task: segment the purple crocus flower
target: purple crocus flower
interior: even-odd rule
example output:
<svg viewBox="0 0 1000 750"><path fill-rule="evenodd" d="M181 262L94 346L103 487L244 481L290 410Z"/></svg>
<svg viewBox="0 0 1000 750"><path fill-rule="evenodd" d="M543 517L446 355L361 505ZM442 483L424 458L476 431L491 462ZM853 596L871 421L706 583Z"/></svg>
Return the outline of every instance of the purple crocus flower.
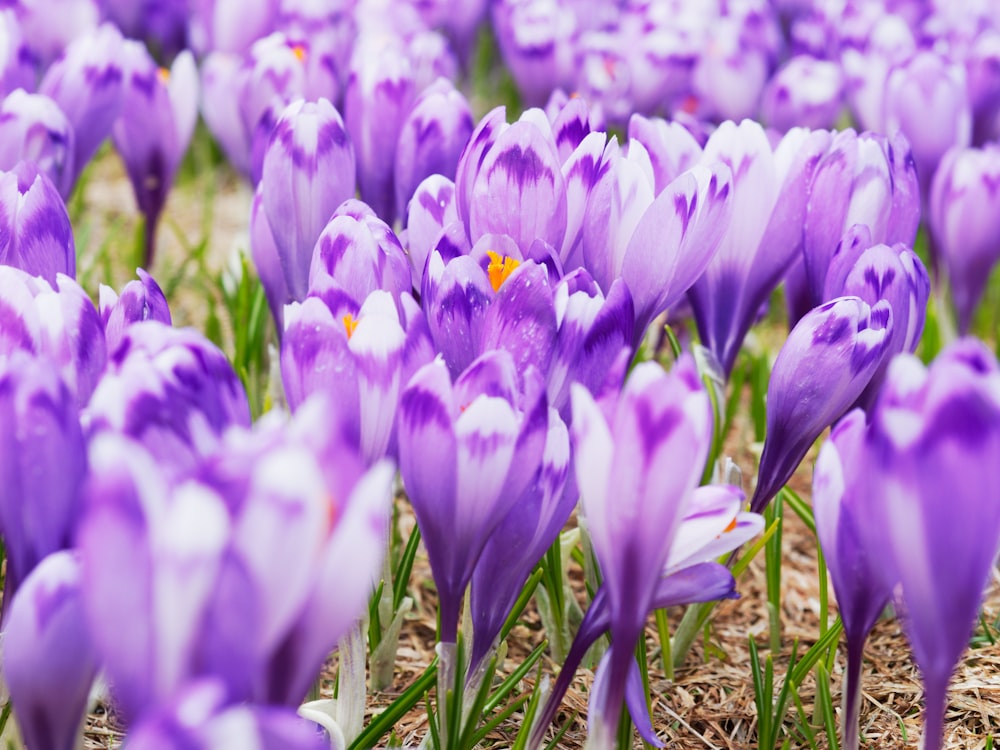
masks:
<svg viewBox="0 0 1000 750"><path fill-rule="evenodd" d="M68 46L63 54L47 71L39 86L39 92L53 99L71 122L75 133L75 146L72 183L92 158L100 144L109 136L123 106L125 73L123 61L125 41L117 27L106 22L96 30L81 37Z"/></svg>
<svg viewBox="0 0 1000 750"><path fill-rule="evenodd" d="M67 208L56 187L47 175L31 162L19 162L6 172L0 172L0 264L17 267L33 276L41 276L52 285L56 285L58 274L74 278L76 267L76 252Z"/></svg>
<svg viewBox="0 0 1000 750"><path fill-rule="evenodd" d="M431 175L437 174L454 179L459 158L472 133L473 123L470 107L464 96L447 79L439 79L419 94L402 126L396 147L394 179L396 216L406 218L410 201L420 183Z"/></svg>
<svg viewBox="0 0 1000 750"><path fill-rule="evenodd" d="M84 441L74 396L60 376L58 367L47 357L17 351L0 358L0 433L4 437L0 454L0 530L4 538L7 566L2 610L6 613L20 585L45 556L70 546L80 513L80 487L87 470Z"/></svg>
<svg viewBox="0 0 1000 750"><path fill-rule="evenodd" d="M405 235L405 244L411 267L413 288L418 290L422 288L423 271L429 255L436 245L446 227L459 226L455 197L455 187L453 181L441 175L432 175L421 182L416 189L408 207Z"/></svg>
<svg viewBox="0 0 1000 750"><path fill-rule="evenodd" d="M100 7L99 0L52 0L52 2L19 2L14 5L24 36L33 56L43 68L47 67L62 51L76 39L93 31L100 21Z"/></svg>
<svg viewBox="0 0 1000 750"><path fill-rule="evenodd" d="M507 125L505 108L497 107L480 121L459 162L455 181L458 213L466 227L471 245L487 234L504 234L512 237L523 255L527 255L533 242L543 240L555 249L561 247L566 232L567 210L566 186L550 123L542 110L527 110L516 123Z"/></svg>
<svg viewBox="0 0 1000 750"><path fill-rule="evenodd" d="M892 341L894 320L890 303L883 300L871 307L858 297L840 297L808 312L791 331L773 366L767 394L767 433L759 466L757 486L750 505L752 512L761 512L787 481L820 433L841 417L858 399L883 361Z"/></svg>
<svg viewBox="0 0 1000 750"><path fill-rule="evenodd" d="M191 0L188 24L188 37L191 48L200 55L213 51L228 53L243 53L258 39L264 37L274 27L279 5L278 0Z"/></svg>
<svg viewBox="0 0 1000 750"><path fill-rule="evenodd" d="M188 52L182 52L175 60L170 70L158 67L143 44L129 40L122 48L127 72L124 85L123 112L113 127L113 138L116 148L124 161L139 209L144 218L145 262L148 266L154 257L156 228L176 172L193 133L197 118L198 76L193 56Z"/></svg>
<svg viewBox="0 0 1000 750"><path fill-rule="evenodd" d="M475 675L482 662L496 646L495 642L528 577L540 558L554 542L576 505L575 484L566 485L570 467L570 448L567 428L554 409L550 409L546 441L541 462L522 495L511 508L487 541L477 562L471 579L470 602L473 624L473 640L469 665L469 676Z"/></svg>
<svg viewBox="0 0 1000 750"><path fill-rule="evenodd" d="M0 170L11 170L21 161L32 162L40 172L45 173L53 182L63 199L67 199L72 191L75 178L74 163L75 133L66 116L54 101L43 94L30 94L18 88L6 96L0 106Z"/></svg>
<svg viewBox="0 0 1000 750"><path fill-rule="evenodd" d="M641 143L648 155L654 176L654 194L658 195L678 176L692 167L701 160L703 148L698 139L679 121L659 118L648 118L636 113L629 119L628 130L628 139L630 144L637 142Z"/></svg>
<svg viewBox="0 0 1000 750"><path fill-rule="evenodd" d="M577 482L593 547L601 568L609 613L609 627L614 645L602 679L604 687L591 706L589 733L599 747L609 747L622 705L635 646L651 608L673 537L684 514L686 501L698 483L711 439L710 405L691 358L684 357L669 375L657 364L641 364L632 371L612 415L607 419L587 391L579 386L573 390L573 436Z"/></svg>
<svg viewBox="0 0 1000 750"><path fill-rule="evenodd" d="M769 75L771 51L762 47L763 36L751 30L751 14L742 17L735 13L714 19L709 42L698 58L692 73L692 94L697 106L696 114L702 119L719 120L739 120L756 114L761 93Z"/></svg>
<svg viewBox="0 0 1000 750"><path fill-rule="evenodd" d="M242 384L222 351L192 329L176 329L154 319L134 323L126 328L87 407L85 418L90 436L105 431L122 433L144 444L171 474L180 475L189 470L205 455L217 446L220 435L231 425L249 426L250 422L249 406Z"/></svg>
<svg viewBox="0 0 1000 750"><path fill-rule="evenodd" d="M297 101L286 108L271 134L264 160L262 183L262 202L279 256L290 300L303 300L306 295L314 246L327 222L338 206L354 194L355 174L354 151L340 115L329 101L322 99L317 102Z"/></svg>
<svg viewBox="0 0 1000 750"><path fill-rule="evenodd" d="M258 182L251 206L249 233L250 250L252 259L266 296L270 310L280 336L284 330L283 311L286 304L293 301L288 289L277 245L263 205L263 186Z"/></svg>
<svg viewBox="0 0 1000 750"><path fill-rule="evenodd" d="M946 271L960 332L967 333L993 267L1000 258L1000 147L990 146L980 150L955 148L946 153L931 186L929 222L935 253Z"/></svg>
<svg viewBox="0 0 1000 750"><path fill-rule="evenodd" d="M334 293L317 293L286 307L287 328L282 340L281 365L285 393L292 409L296 409L312 393L323 391L339 404L369 463L385 456L396 454L396 410L402 390L414 372L434 357L426 322L420 309L408 294L403 304L407 319L400 320L396 302L388 292L375 290L366 298L360 308L350 299Z"/></svg>
<svg viewBox="0 0 1000 750"><path fill-rule="evenodd" d="M140 268L136 271L139 279L127 282L119 296L113 289L104 285L99 286L99 306L108 350L114 353L122 339L124 331L129 325L147 320L156 320L169 326L172 322L169 306L162 290L153 277Z"/></svg>
<svg viewBox="0 0 1000 750"><path fill-rule="evenodd" d="M923 51L918 53L905 63L895 67L887 78L885 86L885 119L882 128L889 134L902 131L911 145L919 179L922 202L926 208L932 178L945 152L952 146L970 146L972 124L964 68L931 51ZM927 112L934 112L936 116L928 117Z"/></svg>
<svg viewBox="0 0 1000 750"><path fill-rule="evenodd" d="M412 290L412 278L408 259L397 237L388 224L379 218L367 204L354 199L348 199L337 208L323 229L313 249L308 278L310 291L325 289L332 285L343 291L359 306L371 292L380 289L390 292L395 299Z"/></svg>
<svg viewBox="0 0 1000 750"><path fill-rule="evenodd" d="M76 746L91 684L98 670L98 660L84 622L81 589L81 572L79 556L69 550L47 555L27 578L10 607L4 635L3 667L21 734L27 746L57 750L71 750Z"/></svg>
<svg viewBox="0 0 1000 750"><path fill-rule="evenodd" d="M861 678L863 647L867 636L891 597L894 581L887 574L887 550L872 543L872 517L878 502L869 472L864 468L868 449L865 440L865 413L856 409L843 419L833 430L820 452L813 477L813 504L817 532L831 577L846 635L848 652L842 721L842 746L847 750L858 750L858 725L861 697Z"/></svg>
<svg viewBox="0 0 1000 750"><path fill-rule="evenodd" d="M30 49L25 42L22 28L17 18L15 9L8 7L0 11L0 35L4 40L3 48L0 52L0 94L5 95L19 88L30 91L34 89L37 79L36 64Z"/></svg>
<svg viewBox="0 0 1000 750"><path fill-rule="evenodd" d="M784 133L796 126L818 129L829 129L835 127L843 107L844 76L841 68L837 63L818 59L805 55L799 55L792 58L772 76L763 91L761 107L763 119L771 126Z"/></svg>
<svg viewBox="0 0 1000 750"><path fill-rule="evenodd" d="M718 360L727 376L732 370L744 338L760 308L780 281L802 246L802 228L807 210L808 186L817 165L829 145L830 135L822 130L814 133L797 128L786 134L773 150L762 127L753 121L746 120L737 126L730 122L723 123L709 139L702 158L705 163L722 162L728 166L733 176L732 197L732 219L704 273L693 285L688 294L702 341Z"/></svg>
<svg viewBox="0 0 1000 750"><path fill-rule="evenodd" d="M531 386L532 372L522 374L530 380L527 390L538 395L524 397L512 356L502 350L481 355L453 382L444 360L437 359L423 367L413 376L401 399L399 425L400 471L427 548L440 602L440 642L455 644L462 598L486 541L525 491L541 460L548 427L548 410L538 384Z"/></svg>
<svg viewBox="0 0 1000 750"><path fill-rule="evenodd" d="M232 705L227 702L224 687L217 681L206 679L190 683L169 703L146 717L129 730L126 740L128 747L137 750L174 750L181 747L191 750L218 750L234 744L259 750L328 750L330 743L317 728L288 708L254 705Z"/></svg>
<svg viewBox="0 0 1000 750"><path fill-rule="evenodd" d="M893 360L883 391L871 416L863 449L844 453L844 476L866 477L871 487L871 508L863 527L876 538L870 548L886 558L884 577L898 587L897 607L925 688L924 736L920 746L929 750L940 749L949 678L970 639L983 594L1000 549L1000 505L982 499L996 497L1000 489L994 458L1000 451L1000 366L982 343L963 338L942 351L928 369L914 356L904 355Z"/></svg>
<svg viewBox="0 0 1000 750"><path fill-rule="evenodd" d="M34 277L16 268L0 264L0 353L6 354L19 349L51 359L74 396L77 406L81 407L88 402L105 366L106 348L100 316L86 292L71 278L58 273L54 287L40 277Z"/></svg>

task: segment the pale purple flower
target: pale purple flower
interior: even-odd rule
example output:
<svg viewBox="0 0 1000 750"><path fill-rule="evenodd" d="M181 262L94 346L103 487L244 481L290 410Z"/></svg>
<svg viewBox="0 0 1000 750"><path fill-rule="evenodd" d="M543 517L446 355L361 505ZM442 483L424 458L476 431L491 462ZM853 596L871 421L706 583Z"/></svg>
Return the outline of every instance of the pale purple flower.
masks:
<svg viewBox="0 0 1000 750"><path fill-rule="evenodd" d="M190 5L190 15L188 21L188 37L191 48L200 55L213 51L228 53L242 53L249 49L253 42L269 33L274 26L279 4L278 0L191 0Z"/></svg>
<svg viewBox="0 0 1000 750"><path fill-rule="evenodd" d="M27 746L57 750L71 750L76 747L91 684L98 670L98 660L83 618L80 558L71 551L52 553L42 561L25 581L9 609L9 617L5 625L3 659L4 678L9 689L21 735Z"/></svg>
<svg viewBox="0 0 1000 750"><path fill-rule="evenodd" d="M30 91L34 89L37 77L35 60L26 42L14 8L8 7L0 11L0 83L0 93L5 94L20 88Z"/></svg>
<svg viewBox="0 0 1000 750"><path fill-rule="evenodd" d="M561 2L503 0L494 4L492 10L493 25L505 65L511 72L526 103L536 106L543 104L552 91L559 88L573 91L576 74L574 38L577 28L577 18L568 4Z"/></svg>
<svg viewBox="0 0 1000 750"><path fill-rule="evenodd" d="M844 78L841 67L837 63L800 55L792 58L770 78L763 91L761 104L762 118L770 126L784 133L796 126L817 129L832 128L836 125L843 107Z"/></svg>
<svg viewBox="0 0 1000 750"><path fill-rule="evenodd" d="M945 155L932 183L928 221L936 256L946 272L960 332L968 332L976 309L983 295L991 271L1000 257L1000 147L989 146L982 150L954 148Z"/></svg>
<svg viewBox="0 0 1000 750"><path fill-rule="evenodd" d="M404 242L411 267L413 289L422 289L422 278L427 259L445 228L452 225L460 226L455 201L455 187L453 181L441 175L433 175L422 181L416 189L408 207Z"/></svg>
<svg viewBox="0 0 1000 750"><path fill-rule="evenodd" d="M75 132L67 117L53 100L43 94L29 94L20 88L7 94L0 106L0 170L12 170L21 161L32 162L39 172L46 174L56 187L63 199L68 199L73 187L76 175L74 162Z"/></svg>
<svg viewBox="0 0 1000 750"><path fill-rule="evenodd" d="M99 0L23 0L14 5L26 41L33 55L43 69L55 59L75 40L92 32L96 29L100 20L101 9Z"/></svg>
<svg viewBox="0 0 1000 750"><path fill-rule="evenodd" d="M339 114L330 102L322 99L317 102L298 101L288 106L272 132L264 159L262 182L262 202L279 256L290 299L301 300L306 296L314 247L329 219L340 204L354 195L355 173L354 149Z"/></svg>
<svg viewBox="0 0 1000 750"><path fill-rule="evenodd" d="M76 251L67 208L56 186L44 172L32 162L18 162L5 172L0 172L0 264L16 267L33 276L43 277L49 284L56 285L59 274L74 278L76 269Z"/></svg>
<svg viewBox="0 0 1000 750"><path fill-rule="evenodd" d="M154 278L141 268L136 271L139 278L125 284L120 295L109 287L102 284L99 288L99 306L108 350L114 352L121 341L125 327L146 320L156 320L169 326L172 322L169 306L162 290Z"/></svg>

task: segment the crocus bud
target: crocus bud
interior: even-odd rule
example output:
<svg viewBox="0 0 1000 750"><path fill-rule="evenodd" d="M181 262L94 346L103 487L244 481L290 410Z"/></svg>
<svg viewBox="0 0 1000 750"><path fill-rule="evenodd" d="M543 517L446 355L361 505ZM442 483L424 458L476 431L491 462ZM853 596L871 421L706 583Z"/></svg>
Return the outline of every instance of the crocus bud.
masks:
<svg viewBox="0 0 1000 750"><path fill-rule="evenodd" d="M274 27L279 5L278 0L193 0L190 4L190 14L188 22L188 34L191 47L199 55L214 51L226 53L243 53L258 39L263 37Z"/></svg>
<svg viewBox="0 0 1000 750"><path fill-rule="evenodd" d="M5 613L19 586L46 555L69 547L80 515L80 489L86 473L86 457L78 410L71 392L48 357L38 357L19 351L0 359L0 433L4 447L0 451L0 527L5 543L7 570L3 601Z"/></svg>
<svg viewBox="0 0 1000 750"><path fill-rule="evenodd" d="M280 256L268 218L263 206L263 186L258 183L251 206L250 231L250 247L252 258L262 285L279 334L284 330L283 317L284 306L293 300L289 293Z"/></svg>
<svg viewBox="0 0 1000 750"><path fill-rule="evenodd" d="M144 223L145 241L145 264L150 265L154 256L156 227L178 167L190 141L197 118L198 76L193 57L188 51L178 55L169 71L158 67L143 44L130 41L125 43L123 52L128 70L124 85L123 114L113 126L114 143L125 164Z"/></svg>
<svg viewBox="0 0 1000 750"><path fill-rule="evenodd" d="M773 366L767 394L767 432L759 468L757 486L750 505L753 512L760 512L788 480L817 437L855 403L881 364L891 343L894 323L890 304L884 300L871 307L858 297L841 297L814 309L805 315L791 331Z"/></svg>
<svg viewBox="0 0 1000 750"><path fill-rule="evenodd" d="M75 133L65 114L53 100L42 94L29 94L19 88L7 95L0 107L0 170L12 170L20 160L30 162L41 172L46 174L56 187L63 199L68 199L73 187L75 177L74 164Z"/></svg>
<svg viewBox="0 0 1000 750"><path fill-rule="evenodd" d="M139 279L128 282L123 288L120 296L104 284L99 287L99 305L101 318L103 323L108 350L114 352L121 340L126 326L146 320L156 320L167 325L171 325L171 316L168 304L162 290L153 277L141 268L136 270Z"/></svg>
<svg viewBox="0 0 1000 750"><path fill-rule="evenodd" d="M35 87L37 76L31 51L25 41L23 31L17 19L16 10L10 6L0 11L0 71L0 94L5 95L19 88L30 91Z"/></svg>
<svg viewBox="0 0 1000 750"><path fill-rule="evenodd" d="M9 171L0 174L0 263L18 268L34 276L40 276L54 286L58 273L74 278L76 267L75 246L67 208L56 187L47 175L30 162L19 162Z"/></svg>
<svg viewBox="0 0 1000 750"><path fill-rule="evenodd" d="M458 223L454 182L440 175L432 175L424 180L417 188L409 205L405 232L407 252L411 266L413 288L419 290L422 286L423 271L428 257L435 246L445 227Z"/></svg>
<svg viewBox="0 0 1000 750"><path fill-rule="evenodd" d="M464 96L448 80L440 79L420 94L402 126L396 149L394 180L397 216L406 218L408 206L419 184L426 178L435 174L454 179L459 158L472 133L473 123L470 107Z"/></svg>
<svg viewBox="0 0 1000 750"><path fill-rule="evenodd" d="M47 71L39 86L39 92L53 98L72 124L75 134L73 182L90 161L99 146L111 133L112 127L122 108L124 89L124 39L116 26L108 23L74 41Z"/></svg>
<svg viewBox="0 0 1000 750"><path fill-rule="evenodd" d="M278 252L290 299L301 300L306 296L313 249L325 225L338 206L354 194L355 176L354 151L340 115L329 101L322 99L317 102L298 101L287 107L271 134L264 160L262 182L262 201Z"/></svg>
<svg viewBox="0 0 1000 750"><path fill-rule="evenodd" d="M797 55L791 59L770 79L763 92L761 106L763 119L772 127L784 133L796 126L818 129L829 129L835 127L843 106L843 74L838 63Z"/></svg>
<svg viewBox="0 0 1000 750"><path fill-rule="evenodd" d="M571 8L559 2L518 2L514 0L502 0L494 4L492 14L494 29L505 64L511 73L525 102L533 106L541 106L553 89L573 90L575 77L575 49L574 40L577 30L577 19Z"/></svg>
<svg viewBox="0 0 1000 750"><path fill-rule="evenodd" d="M64 550L47 556L25 581L13 602L5 629L3 657L4 676L9 689L20 731L27 746L57 750L71 750L76 747L91 685L98 669L98 659L84 621L81 589L82 579L79 556Z"/></svg>
<svg viewBox="0 0 1000 750"><path fill-rule="evenodd" d="M56 0L52 3L40 2L24 2L18 4L19 16L25 39L34 56L40 63L43 68L48 66L64 49L76 39L93 31L100 21L101 9L98 0Z"/></svg>
<svg viewBox="0 0 1000 750"><path fill-rule="evenodd" d="M959 331L964 334L969 331L975 311L981 299L992 269L1000 258L1000 147L990 146L982 150L954 148L945 155L932 183L930 202L929 224L936 254L946 269L953 302L957 314Z"/></svg>

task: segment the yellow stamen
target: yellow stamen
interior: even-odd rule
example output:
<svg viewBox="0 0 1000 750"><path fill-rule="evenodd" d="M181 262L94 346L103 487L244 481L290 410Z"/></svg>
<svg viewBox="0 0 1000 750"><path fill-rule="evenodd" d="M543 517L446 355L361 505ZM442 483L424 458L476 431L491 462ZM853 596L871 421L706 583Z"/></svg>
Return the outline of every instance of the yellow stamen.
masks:
<svg viewBox="0 0 1000 750"><path fill-rule="evenodd" d="M304 62L306 55L306 49L304 45L300 44L295 44L291 46L291 49L296 58L301 62Z"/></svg>
<svg viewBox="0 0 1000 750"><path fill-rule="evenodd" d="M170 69L163 67L159 67L157 73L157 75L161 82L168 85L170 78Z"/></svg>
<svg viewBox="0 0 1000 750"><path fill-rule="evenodd" d="M352 314L346 314L342 319L348 339L350 339L354 333L358 325L359 321L354 318Z"/></svg>
<svg viewBox="0 0 1000 750"><path fill-rule="evenodd" d="M487 251L490 261L487 271L490 282L494 290L498 291L500 287L520 264L518 260L509 256L501 256L497 253L493 251Z"/></svg>

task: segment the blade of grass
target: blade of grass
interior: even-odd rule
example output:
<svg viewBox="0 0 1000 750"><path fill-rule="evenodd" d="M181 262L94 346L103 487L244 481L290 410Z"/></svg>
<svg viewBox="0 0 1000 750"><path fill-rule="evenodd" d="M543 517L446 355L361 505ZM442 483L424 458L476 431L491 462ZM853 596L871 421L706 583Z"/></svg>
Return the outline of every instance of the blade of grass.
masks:
<svg viewBox="0 0 1000 750"><path fill-rule="evenodd" d="M430 708L429 692L436 679L438 660L436 656L428 666L420 677L416 680L383 711L375 717L350 746L351 750L374 747L378 740L391 731L393 726L423 698L427 701ZM434 712L428 710L428 720L432 727L432 732L436 730L433 720Z"/></svg>
<svg viewBox="0 0 1000 750"><path fill-rule="evenodd" d="M394 611L399 609L406 592L407 585L409 581L421 536L420 535L419 527L414 526L394 573L393 580L394 589L393 606Z"/></svg>

